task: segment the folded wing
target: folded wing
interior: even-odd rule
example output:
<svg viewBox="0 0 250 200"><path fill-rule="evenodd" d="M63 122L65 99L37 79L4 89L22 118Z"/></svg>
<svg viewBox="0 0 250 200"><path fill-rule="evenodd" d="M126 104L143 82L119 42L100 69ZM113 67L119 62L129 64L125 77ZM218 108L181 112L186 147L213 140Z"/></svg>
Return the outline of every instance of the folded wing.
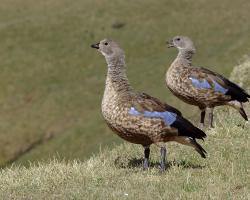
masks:
<svg viewBox="0 0 250 200"><path fill-rule="evenodd" d="M192 84L192 85L198 89L209 90L214 92L218 92L222 94L227 95L231 97L231 100L236 100L240 102L246 102L250 96L247 92L236 84L219 74L211 71L207 69L203 68L199 67L201 68L192 68L189 75L189 79L191 80Z"/></svg>
<svg viewBox="0 0 250 200"><path fill-rule="evenodd" d="M144 93L142 93L137 96L137 97L133 99L131 109L130 107L129 114L131 115L138 116L142 116L148 118L155 118L162 119L166 127L176 129L178 130L178 136L185 136L193 138L202 139L206 137L206 134L201 130L196 127L191 123L189 121L182 117L181 112L165 103L163 103L159 100L158 99Z"/></svg>

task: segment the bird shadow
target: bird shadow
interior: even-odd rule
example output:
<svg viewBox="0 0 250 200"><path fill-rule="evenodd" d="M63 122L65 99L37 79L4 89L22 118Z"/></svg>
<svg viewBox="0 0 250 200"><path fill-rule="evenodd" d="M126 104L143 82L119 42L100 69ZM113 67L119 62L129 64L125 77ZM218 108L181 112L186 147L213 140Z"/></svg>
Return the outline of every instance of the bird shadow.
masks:
<svg viewBox="0 0 250 200"><path fill-rule="evenodd" d="M117 157L114 163L117 168L142 168L143 164L143 159L134 158L128 159L125 163L121 157ZM170 168L175 166L180 167L184 169L201 169L205 168L205 165L194 164L194 163L184 160L177 161L173 160L175 161L170 161L166 162L166 165L167 169L171 169ZM160 162L152 161L149 163L149 167L156 168L157 168L160 166Z"/></svg>

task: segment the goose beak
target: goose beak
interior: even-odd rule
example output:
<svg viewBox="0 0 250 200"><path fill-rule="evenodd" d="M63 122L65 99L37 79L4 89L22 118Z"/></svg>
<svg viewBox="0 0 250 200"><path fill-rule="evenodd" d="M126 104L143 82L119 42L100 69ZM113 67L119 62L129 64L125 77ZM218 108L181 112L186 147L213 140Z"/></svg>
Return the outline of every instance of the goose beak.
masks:
<svg viewBox="0 0 250 200"><path fill-rule="evenodd" d="M92 44L91 47L94 48L99 49L99 44L101 43L95 43L97 44Z"/></svg>
<svg viewBox="0 0 250 200"><path fill-rule="evenodd" d="M167 47L169 48L174 47L173 40L169 40L171 41L166 41Z"/></svg>

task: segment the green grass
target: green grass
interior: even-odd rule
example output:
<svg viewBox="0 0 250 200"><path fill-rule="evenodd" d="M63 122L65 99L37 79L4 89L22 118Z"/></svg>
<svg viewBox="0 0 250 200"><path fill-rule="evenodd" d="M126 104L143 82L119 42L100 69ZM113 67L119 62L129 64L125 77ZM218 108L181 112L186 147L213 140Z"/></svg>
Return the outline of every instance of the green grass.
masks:
<svg viewBox="0 0 250 200"><path fill-rule="evenodd" d="M69 160L78 159L82 160L98 151L100 145L104 146L121 142L106 126L100 114L100 104L104 87L104 82L106 70L104 59L90 48L90 44L106 37L113 38L119 42L126 52L129 78L135 88L161 98L183 111L186 116L195 120L196 110L177 100L165 89L164 76L166 70L176 55L176 51L172 49L166 49L165 41L177 34L188 35L194 39L198 51L194 59L194 63L207 66L214 70L228 75L240 58L250 50L249 27L250 7L248 0L230 1L226 0L198 1L194 0L166 1L140 0L136 1L110 0L89 0L79 1L56 0L32 1L2 0L0 10L0 68L0 164L2 165L9 161L18 158L18 163L26 164L30 161L45 160L55 156ZM126 25L120 29L113 29L112 24L122 21ZM20 157L19 156L28 150L31 145L38 141L43 142ZM53 138L47 142L48 136Z"/></svg>
<svg viewBox="0 0 250 200"><path fill-rule="evenodd" d="M191 148L172 143L168 143L168 154L167 156L169 168L165 173L159 174L159 149L155 146L151 149L150 168L148 171L143 171L142 166L143 148L140 146L126 143L111 149L100 150L99 154L92 157L85 162L75 161L70 162L53 160L49 162L45 162L36 164L32 164L28 167L20 166L14 166L1 170L0 175L0 198L3 199L112 199L216 199L220 200L225 199L250 199L250 145L249 124L244 124L238 115L231 115L225 119L225 113L219 115L215 130L207 131L208 137L202 145L208 152L208 159L203 159ZM247 111L250 112L249 105Z"/></svg>

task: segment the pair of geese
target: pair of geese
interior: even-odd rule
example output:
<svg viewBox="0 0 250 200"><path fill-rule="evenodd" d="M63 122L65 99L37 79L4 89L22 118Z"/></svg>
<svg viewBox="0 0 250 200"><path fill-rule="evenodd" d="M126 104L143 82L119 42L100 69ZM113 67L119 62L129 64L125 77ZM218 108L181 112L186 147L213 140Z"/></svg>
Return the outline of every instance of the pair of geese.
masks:
<svg viewBox="0 0 250 200"><path fill-rule="evenodd" d="M166 170L166 151L165 142L174 141L184 145L192 146L204 159L206 156L206 152L199 143L195 139L204 139L206 134L182 116L181 112L175 108L145 93L136 92L129 83L126 73L125 53L114 40L105 39L97 43L90 46L96 49L104 56L107 63L107 71L106 84L104 94L102 101L102 114L108 126L119 136L129 142L137 144L141 144L144 148L144 154L143 169L148 169L149 165L150 145L155 144L160 147L161 160L160 161L160 171ZM242 102L247 102L250 95L244 90L221 75L204 68L192 66L192 57L195 52L195 48L191 39L185 36L177 36L167 42L169 47L175 47L179 51L178 55L166 73L166 84L170 91L176 96L185 102L199 107L201 111L200 122L201 126L204 126L204 121L207 108L209 111L209 126L213 128L213 109L215 106L228 105L238 110L244 119L248 120L247 116L242 106Z"/></svg>

